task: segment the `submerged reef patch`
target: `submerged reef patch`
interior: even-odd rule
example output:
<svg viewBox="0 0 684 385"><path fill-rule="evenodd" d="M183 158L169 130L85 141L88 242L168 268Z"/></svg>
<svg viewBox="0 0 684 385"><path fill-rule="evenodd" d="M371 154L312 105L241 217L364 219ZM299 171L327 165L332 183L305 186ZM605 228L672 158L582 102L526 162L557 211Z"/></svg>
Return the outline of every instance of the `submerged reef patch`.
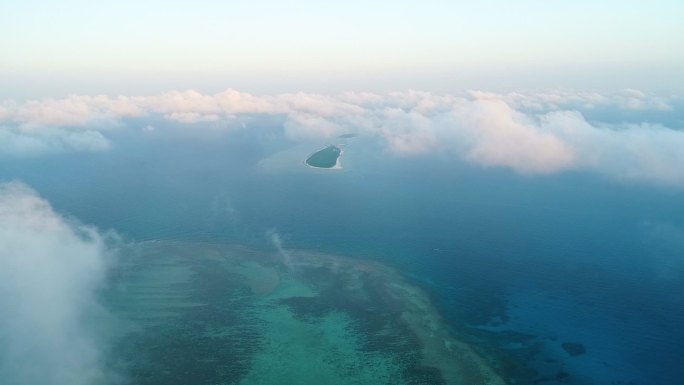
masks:
<svg viewBox="0 0 684 385"><path fill-rule="evenodd" d="M113 276L111 289L106 295L114 320L111 329L112 347L107 359L132 383L148 385L165 384L268 384L287 383L310 384L456 384L493 385L506 383L468 343L454 337L424 292L404 279L397 271L382 264L310 252L288 251L288 263L284 264L278 252L232 245L172 242L150 242L137 246Z"/></svg>
<svg viewBox="0 0 684 385"><path fill-rule="evenodd" d="M566 342L561 345L561 346L570 356L575 357L582 355L586 353L586 349L584 345L579 343L574 343Z"/></svg>

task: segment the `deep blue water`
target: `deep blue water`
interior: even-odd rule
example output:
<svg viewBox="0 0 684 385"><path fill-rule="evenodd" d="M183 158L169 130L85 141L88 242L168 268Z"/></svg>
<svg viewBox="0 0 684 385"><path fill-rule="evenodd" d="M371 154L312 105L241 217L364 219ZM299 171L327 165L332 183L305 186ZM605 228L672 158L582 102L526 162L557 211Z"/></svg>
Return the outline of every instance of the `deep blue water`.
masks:
<svg viewBox="0 0 684 385"><path fill-rule="evenodd" d="M442 156L400 158L391 155L369 138L347 138L342 171L311 170L296 161L277 170L264 169L259 162L280 151L290 151L295 144L285 139L270 121L259 128L201 139L192 138L170 128L171 134L146 136L121 130L110 135L115 146L110 151L92 154L59 154L41 158L3 159L0 180L20 179L34 188L60 211L102 229L113 229L128 239L206 239L259 244L268 243L268 231L278 231L285 247L310 249L383 261L396 267L429 291L447 319L490 356L535 368L540 384L672 384L681 382L684 370L679 361L684 355L684 213L683 191L661 187L623 183L584 173L532 177L518 175L505 170L476 168ZM561 346L564 342L582 343L587 353L573 358ZM312 142L310 151L327 143Z"/></svg>

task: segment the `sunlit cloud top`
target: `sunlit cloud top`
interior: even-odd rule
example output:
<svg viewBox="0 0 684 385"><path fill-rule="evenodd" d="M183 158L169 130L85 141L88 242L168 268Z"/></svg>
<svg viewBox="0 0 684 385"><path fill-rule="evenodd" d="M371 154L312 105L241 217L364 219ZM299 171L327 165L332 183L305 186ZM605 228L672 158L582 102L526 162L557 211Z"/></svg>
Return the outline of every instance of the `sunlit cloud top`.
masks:
<svg viewBox="0 0 684 385"><path fill-rule="evenodd" d="M480 91L446 94L412 91L386 93L348 92L335 95L304 93L257 95L229 89L215 94L206 94L195 91L174 91L148 96L101 96L73 95L67 98L0 102L0 157L29 157L73 151L107 151L112 145L110 133L123 129L134 129L136 135L157 134L163 136L170 122L181 126L189 135L200 137L222 129L227 136L236 131L257 129L250 124L261 118L278 117L284 135L293 141L330 140L348 132L355 132L382 142L388 152L401 157L421 157L437 153L486 168L505 168L524 175L544 175L572 171L591 171L617 179L684 187L684 131L678 113L683 99L678 95L660 96L633 89L611 93L550 91L538 93L499 93ZM633 121L588 119L586 115L607 110L614 111L619 116L663 114L672 115L673 126L650 122L646 117ZM161 124L158 128L142 122L146 119L155 119Z"/></svg>

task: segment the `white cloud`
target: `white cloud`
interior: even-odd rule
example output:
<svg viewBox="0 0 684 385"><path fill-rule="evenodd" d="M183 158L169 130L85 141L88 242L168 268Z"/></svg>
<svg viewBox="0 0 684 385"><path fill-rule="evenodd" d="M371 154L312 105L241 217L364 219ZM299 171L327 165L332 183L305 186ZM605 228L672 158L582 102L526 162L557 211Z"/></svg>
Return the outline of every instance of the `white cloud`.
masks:
<svg viewBox="0 0 684 385"><path fill-rule="evenodd" d="M94 335L82 318L98 308L94 296L104 277L107 253L103 237L91 227L71 223L55 212L47 202L22 183L0 183L0 287L0 307L3 315L0 319L0 377L5 383L35 385L42 384L65 385L91 384L101 382L106 377L99 364L100 354Z"/></svg>
<svg viewBox="0 0 684 385"><path fill-rule="evenodd" d="M378 137L385 141L389 150L399 155L414 156L439 151L473 163L489 167L503 167L527 174L558 172L571 169L595 171L620 179L684 185L680 171L684 165L679 149L684 136L682 131L655 125L627 125L617 122L611 124L588 122L580 112L606 106L628 110L668 111L678 102L676 96L662 97L631 89L608 93L555 91L500 94L473 90L461 95L439 95L413 90L380 94L347 92L337 96L301 93L258 96L230 89L211 96L194 91L173 91L154 96L120 97L94 96L73 96L59 100L32 101L21 103L8 101L0 103L0 139L0 154L20 155L72 150L89 151L107 149L109 142L100 126L103 122L110 125L128 117L161 116L170 120L187 123L236 121L241 115L270 115L283 117L285 135L296 140L331 138L345 132L355 132ZM197 129L192 135L203 135Z"/></svg>
<svg viewBox="0 0 684 385"><path fill-rule="evenodd" d="M438 149L439 145L438 138L438 130L437 126L433 120L417 112L409 111L408 112L398 108L388 108L383 111L382 119L380 119L381 130L384 138L387 142L391 151L403 155L414 155L423 154Z"/></svg>
<svg viewBox="0 0 684 385"><path fill-rule="evenodd" d="M600 132L605 139L605 148L599 152L600 156L599 161L594 164L594 168L606 174L623 179L656 182L677 185L684 185L684 132L672 130L658 125L641 124L643 125L630 125L623 128L602 130Z"/></svg>
<svg viewBox="0 0 684 385"><path fill-rule="evenodd" d="M144 110L131 98L121 96L114 98L101 95L92 97L88 96L73 95L63 99L30 100L23 103L4 101L0 107L0 123L6 123L13 122L24 128L51 126L63 127L68 126L82 126L96 123L100 125L110 124L121 118L140 116L145 114Z"/></svg>
<svg viewBox="0 0 684 385"><path fill-rule="evenodd" d="M193 112L175 112L164 115L167 119L189 124L193 123L217 121L221 118L216 114L205 114Z"/></svg>
<svg viewBox="0 0 684 385"><path fill-rule="evenodd" d="M284 125L286 134L291 138L296 139L319 138L329 138L340 134L343 132L343 128L339 125L318 115L314 114L297 112L298 113L291 113Z"/></svg>
<svg viewBox="0 0 684 385"><path fill-rule="evenodd" d="M634 89L626 89L621 91L600 93L595 91L579 92L561 91L561 90L525 93L516 92L506 93L494 93L475 90L468 93L475 99L488 99L503 100L514 108L532 111L545 112L557 110L578 109L589 110L601 107L613 107L624 110L641 111L669 111L673 109L673 102L678 98L674 96L666 97L650 94Z"/></svg>
<svg viewBox="0 0 684 385"><path fill-rule="evenodd" d="M575 168L592 170L618 179L684 186L684 154L681 150L684 146L684 132L652 124L594 125L586 121L580 112L559 111L546 114L541 117L541 126L556 135L575 150L577 154Z"/></svg>
<svg viewBox="0 0 684 385"><path fill-rule="evenodd" d="M49 127L26 129L16 127L0 126L0 156L33 156L42 155L48 153L56 153L68 151L100 151L108 149L111 145L109 140L100 132L96 130L78 130Z"/></svg>
<svg viewBox="0 0 684 385"><path fill-rule="evenodd" d="M571 168L575 163L575 152L572 147L551 132L543 129L528 116L514 110L503 101L491 100L476 100L462 109L454 112L454 124L458 125L471 143L466 150L466 157L476 163L488 166L500 166L509 167L521 173L549 173Z"/></svg>

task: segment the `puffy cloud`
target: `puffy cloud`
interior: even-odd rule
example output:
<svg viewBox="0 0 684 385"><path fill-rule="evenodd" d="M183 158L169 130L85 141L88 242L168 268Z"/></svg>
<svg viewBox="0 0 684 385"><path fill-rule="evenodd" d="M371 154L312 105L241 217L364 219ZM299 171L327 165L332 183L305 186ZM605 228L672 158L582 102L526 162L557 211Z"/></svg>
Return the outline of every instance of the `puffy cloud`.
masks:
<svg viewBox="0 0 684 385"><path fill-rule="evenodd" d="M313 94L298 93L296 94L285 94L276 98L277 101L287 106L286 112L294 111L303 113L312 114L325 118L360 115L366 113L365 109L359 106L350 104L328 96Z"/></svg>
<svg viewBox="0 0 684 385"><path fill-rule="evenodd" d="M433 120L417 112L409 111L408 112L398 108L388 108L383 111L383 117L380 121L382 134L393 152L403 155L416 155L439 149L438 135L439 127Z"/></svg>
<svg viewBox="0 0 684 385"><path fill-rule="evenodd" d="M544 130L529 117L512 109L509 105L502 101L492 100L477 100L461 110L456 110L454 122L460 127L471 144L466 151L466 157L474 162L488 166L506 166L523 173L549 173L573 167L575 163L575 152L572 147L548 130Z"/></svg>
<svg viewBox="0 0 684 385"><path fill-rule="evenodd" d="M105 131L99 128L103 122L111 124L129 117L158 116L184 123L234 121L241 116L269 115L282 117L285 134L295 140L330 138L349 131L382 138L390 151L402 156L414 156L439 151L487 167L506 167L525 174L550 173L572 169L596 171L620 179L684 185L680 171L684 163L679 150L684 133L678 130L650 124L633 125L590 122L579 112L607 106L627 110L668 111L679 101L675 96L661 97L632 89L609 93L556 91L501 94L474 90L460 95L439 95L413 90L383 94L347 92L336 96L302 93L257 96L230 89L213 95L191 91L173 91L154 96L120 97L94 96L73 96L59 100L31 101L20 103L8 101L0 103L0 140L0 154L36 154L48 151L78 150L87 151L106 149L109 145Z"/></svg>
<svg viewBox="0 0 684 385"><path fill-rule="evenodd" d="M412 90L381 95L361 92L347 92L337 96L301 93L258 96L230 89L213 95L203 94L192 90L167 92L157 96L109 97L104 95L92 96L73 95L63 99L30 100L22 103L7 101L0 101L0 123L29 127L53 126L64 127L82 126L115 122L123 118L160 114L172 120L200 120L213 120L238 114L277 114L288 115L294 113L314 115L328 119L363 115L386 108L398 108L415 111L428 115L448 110L466 101L483 100L501 100L513 108L537 111L550 111L562 109L591 108L602 105L635 110L671 110L674 97L662 97L631 89L610 93L551 91L547 92L521 93L516 92L504 94L471 90L465 95L436 95L431 93Z"/></svg>
<svg viewBox="0 0 684 385"><path fill-rule="evenodd" d="M0 101L0 156L30 156L69 151L100 151L110 147L110 142L102 132L117 125L121 119L145 115L146 111L131 98L121 96L114 98L103 96L80 96L74 95L63 99L30 100L22 103L11 101Z"/></svg>
<svg viewBox="0 0 684 385"><path fill-rule="evenodd" d="M504 93L495 93L476 90L468 92L474 99L488 99L503 100L514 108L540 112L567 109L578 109L589 110L601 107L613 107L624 110L639 111L669 111L673 109L673 103L677 98L676 96L664 97L646 93L642 91L633 89L626 89L621 91L600 93L595 91L581 92L562 91L558 90L554 91L523 93L518 92Z"/></svg>
<svg viewBox="0 0 684 385"><path fill-rule="evenodd" d="M74 130L50 127L45 127L38 129L25 129L14 127L0 126L0 156L34 156L49 153L55 153L67 151L99 151L108 149L111 145L109 140L100 132L95 130Z"/></svg>
<svg viewBox="0 0 684 385"><path fill-rule="evenodd" d="M541 116L541 126L548 131L552 132L575 150L577 154L575 168L593 170L620 179L684 186L684 154L681 150L684 145L684 132L659 125L649 124L598 125L587 122L579 112L565 111L556 111Z"/></svg>
<svg viewBox="0 0 684 385"><path fill-rule="evenodd" d="M340 134L343 132L343 128L338 124L325 118L315 114L297 112L290 114L284 125L286 134L291 138L296 139L300 139L315 138L319 137L324 138L335 136Z"/></svg>
<svg viewBox="0 0 684 385"><path fill-rule="evenodd" d="M18 103L10 101L3 102L0 108L0 123L14 122L24 128L30 128L48 126L56 126L60 127L71 126L82 126L95 123L100 125L112 123L121 118L140 116L146 112L131 98L120 96L116 98L112 98L105 96L84 96L75 95L62 99L29 100L23 103Z"/></svg>
<svg viewBox="0 0 684 385"><path fill-rule="evenodd" d="M205 114L194 112L174 112L166 115L165 116L167 119L189 124L193 123L218 121L220 119L219 115L215 114Z"/></svg>
<svg viewBox="0 0 684 385"><path fill-rule="evenodd" d="M104 278L107 252L104 238L93 228L73 223L56 213L47 202L24 184L14 182L0 184L0 286L0 305L3 315L0 319L0 376L5 383L35 385L41 384L70 385L101 383L106 376L99 363L100 351L93 332L83 318L98 309L94 294Z"/></svg>
<svg viewBox="0 0 684 385"><path fill-rule="evenodd" d="M684 132L673 130L657 125L643 124L641 125L630 125L623 128L599 130L592 135L605 138L605 148L596 151L598 159L592 166L603 173L623 179L657 182L676 185L684 185L684 154L682 150L684 143ZM583 148L589 148L588 144Z"/></svg>
<svg viewBox="0 0 684 385"><path fill-rule="evenodd" d="M145 97L137 98L138 103L149 111L164 114L168 116L175 114L214 114L220 112L220 108L216 98L210 95L204 95L192 90L182 92L178 91L167 92L159 96Z"/></svg>

